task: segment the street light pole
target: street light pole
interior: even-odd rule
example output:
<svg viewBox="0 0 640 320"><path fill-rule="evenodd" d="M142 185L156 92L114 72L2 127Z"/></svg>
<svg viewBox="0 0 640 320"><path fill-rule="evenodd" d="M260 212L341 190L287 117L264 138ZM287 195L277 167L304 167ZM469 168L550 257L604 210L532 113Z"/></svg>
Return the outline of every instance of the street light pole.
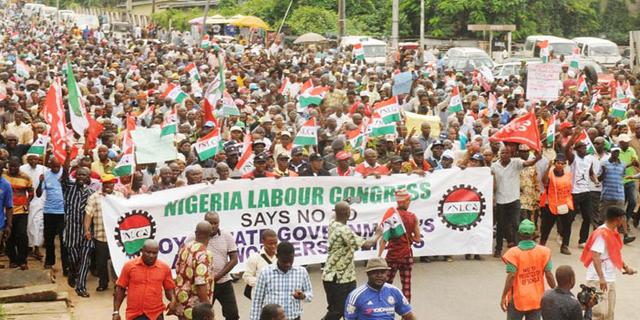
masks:
<svg viewBox="0 0 640 320"><path fill-rule="evenodd" d="M200 37L200 46L205 35L206 33L206 26L207 28L206 21L208 16L209 6L210 0L206 0L205 7L204 16L202 22L203 26L202 27L202 33Z"/></svg>
<svg viewBox="0 0 640 320"><path fill-rule="evenodd" d="M59 18L60 4L60 0L56 0L56 9L57 7L56 16L56 25L60 26L59 25Z"/></svg>
<svg viewBox="0 0 640 320"><path fill-rule="evenodd" d="M392 50L396 51L398 49L399 27L398 25L399 21L399 0L392 0L392 31L391 40Z"/></svg>
<svg viewBox="0 0 640 320"><path fill-rule="evenodd" d="M345 25L346 21L345 16L346 16L345 9L345 1L347 0L338 0L338 40L340 40L343 36L344 38L346 26Z"/></svg>
<svg viewBox="0 0 640 320"><path fill-rule="evenodd" d="M425 15L424 4L424 0L420 0L420 47L423 51L425 48L424 38L425 32L424 28L425 22Z"/></svg>

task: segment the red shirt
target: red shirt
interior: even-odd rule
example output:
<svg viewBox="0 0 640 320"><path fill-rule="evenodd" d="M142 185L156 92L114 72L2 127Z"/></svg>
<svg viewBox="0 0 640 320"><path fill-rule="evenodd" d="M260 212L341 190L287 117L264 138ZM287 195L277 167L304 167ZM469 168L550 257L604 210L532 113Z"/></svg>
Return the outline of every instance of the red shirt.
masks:
<svg viewBox="0 0 640 320"><path fill-rule="evenodd" d="M147 266L143 261L141 257L139 257L126 262L116 283L117 286L127 289L127 298L126 319L131 320L141 315L145 314L149 319L154 320L158 318L163 312L165 308L163 300L163 290L171 290L175 288L175 284L172 278L171 270L167 264L157 259L153 266Z"/></svg>
<svg viewBox="0 0 640 320"><path fill-rule="evenodd" d="M413 213L397 208L398 213L399 213L403 223L406 233L402 236L398 238L394 238L390 239L386 247L387 251L386 260L402 260L408 257L413 257L412 248L412 244L411 235L415 229L417 222L418 224L417 217Z"/></svg>
<svg viewBox="0 0 640 320"><path fill-rule="evenodd" d="M256 176L255 171L256 170L254 170L242 175L242 177L240 178L245 179L258 178L269 177L273 177L277 176L273 173L269 171L264 171L263 174L265 175L261 176Z"/></svg>
<svg viewBox="0 0 640 320"><path fill-rule="evenodd" d="M356 166L354 176L360 177L365 176L367 176L373 174L383 175L387 175L389 174L389 170L386 166L376 163L375 167L371 166L365 161Z"/></svg>

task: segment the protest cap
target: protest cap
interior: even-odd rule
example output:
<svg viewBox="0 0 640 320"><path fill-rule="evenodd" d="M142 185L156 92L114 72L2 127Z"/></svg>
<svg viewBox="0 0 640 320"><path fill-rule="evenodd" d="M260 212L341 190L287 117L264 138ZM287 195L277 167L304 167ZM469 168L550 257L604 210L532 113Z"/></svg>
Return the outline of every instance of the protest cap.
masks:
<svg viewBox="0 0 640 320"><path fill-rule="evenodd" d="M291 133L290 132L285 130L286 131L281 131L280 134L282 136L286 136L291 137Z"/></svg>
<svg viewBox="0 0 640 320"><path fill-rule="evenodd" d="M303 148L299 146L292 148L291 155L293 156L298 155L302 155L303 153Z"/></svg>
<svg viewBox="0 0 640 320"><path fill-rule="evenodd" d="M432 148L436 146L444 146L444 142L441 140L437 140L431 145L431 149Z"/></svg>
<svg viewBox="0 0 640 320"><path fill-rule="evenodd" d="M399 163L403 162L402 158L399 156L393 156L390 161L392 163Z"/></svg>
<svg viewBox="0 0 640 320"><path fill-rule="evenodd" d="M347 160L351 158L352 156L349 152L343 151L341 151L336 154L336 158L338 161Z"/></svg>
<svg viewBox="0 0 640 320"><path fill-rule="evenodd" d="M526 235L532 235L534 234L536 229L535 225L531 220L527 219L524 219L520 224L518 228L518 233Z"/></svg>
<svg viewBox="0 0 640 320"><path fill-rule="evenodd" d="M484 161L484 158L480 153L476 153L472 155L471 160L480 161Z"/></svg>
<svg viewBox="0 0 640 320"><path fill-rule="evenodd" d="M254 161L254 163L258 163L259 162L263 163L267 161L267 158L265 154L263 153L260 154L255 156Z"/></svg>
<svg viewBox="0 0 640 320"><path fill-rule="evenodd" d="M560 130L563 130L567 128L572 128L573 126L574 125L567 121L565 121L560 124Z"/></svg>
<svg viewBox="0 0 640 320"><path fill-rule="evenodd" d="M317 153L314 153L309 156L309 161L317 161L322 160L322 159L321 155Z"/></svg>
<svg viewBox="0 0 640 320"><path fill-rule="evenodd" d="M610 151L613 153L615 151L616 151L620 152L621 150L621 149L618 145L614 145L612 146Z"/></svg>
<svg viewBox="0 0 640 320"><path fill-rule="evenodd" d="M278 154L277 159L286 159L288 160L290 158L288 154L285 152L280 152L282 153Z"/></svg>
<svg viewBox="0 0 640 320"><path fill-rule="evenodd" d="M379 257L375 257L368 260L367 263L365 270L367 272L379 270L390 270L390 269L385 259Z"/></svg>
<svg viewBox="0 0 640 320"><path fill-rule="evenodd" d="M518 148L519 151L530 151L530 147L528 145L524 144L520 144Z"/></svg>
<svg viewBox="0 0 640 320"><path fill-rule="evenodd" d="M455 159L454 158L454 155L452 151L450 150L445 150L442 155L442 158L447 158L451 160Z"/></svg>
<svg viewBox="0 0 640 320"><path fill-rule="evenodd" d="M632 137L627 134L620 134L618 137L618 141L621 142L630 142Z"/></svg>
<svg viewBox="0 0 640 320"><path fill-rule="evenodd" d="M238 131L242 132L242 128L239 126L235 125L231 127L230 132L237 131Z"/></svg>
<svg viewBox="0 0 640 320"><path fill-rule="evenodd" d="M204 127L212 128L215 127L215 123L212 121L207 121L204 125Z"/></svg>
<svg viewBox="0 0 640 320"><path fill-rule="evenodd" d="M114 175L110 174L105 174L101 176L101 181L103 184L106 183L114 183L118 180L117 179Z"/></svg>
<svg viewBox="0 0 640 320"><path fill-rule="evenodd" d="M407 201L411 199L411 197L407 190L405 189L397 189L395 193L396 201L399 202L403 201Z"/></svg>
<svg viewBox="0 0 640 320"><path fill-rule="evenodd" d="M234 146L226 146L224 149L226 155L235 155L239 154L239 153L238 149Z"/></svg>
<svg viewBox="0 0 640 320"><path fill-rule="evenodd" d="M258 139L254 141L253 141L252 145L255 146L259 144L261 144L265 146L266 146L265 140L264 142L262 139Z"/></svg>

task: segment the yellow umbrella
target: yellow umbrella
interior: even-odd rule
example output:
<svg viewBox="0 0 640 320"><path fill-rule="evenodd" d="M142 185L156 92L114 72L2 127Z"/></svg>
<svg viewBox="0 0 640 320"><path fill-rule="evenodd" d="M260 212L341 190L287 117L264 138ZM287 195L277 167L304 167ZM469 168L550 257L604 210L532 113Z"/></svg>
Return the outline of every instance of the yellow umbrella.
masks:
<svg viewBox="0 0 640 320"><path fill-rule="evenodd" d="M246 16L231 22L231 24L236 26L243 27L254 28L258 28L268 30L269 28L268 24L261 19L257 17L253 16Z"/></svg>

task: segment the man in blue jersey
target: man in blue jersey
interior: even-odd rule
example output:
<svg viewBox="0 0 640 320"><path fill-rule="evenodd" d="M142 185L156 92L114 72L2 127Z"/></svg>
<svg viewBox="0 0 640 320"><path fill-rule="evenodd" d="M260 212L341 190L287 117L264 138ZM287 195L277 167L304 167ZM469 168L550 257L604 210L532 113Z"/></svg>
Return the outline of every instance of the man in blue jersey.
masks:
<svg viewBox="0 0 640 320"><path fill-rule="evenodd" d="M416 320L411 306L400 290L391 284L386 283L389 268L385 260L381 258L373 258L368 261L365 271L367 272L368 280L367 284L361 286L352 291L347 298L346 303L344 317L347 320L371 320L369 319L391 320L395 319L395 314L400 315L403 320Z"/></svg>

